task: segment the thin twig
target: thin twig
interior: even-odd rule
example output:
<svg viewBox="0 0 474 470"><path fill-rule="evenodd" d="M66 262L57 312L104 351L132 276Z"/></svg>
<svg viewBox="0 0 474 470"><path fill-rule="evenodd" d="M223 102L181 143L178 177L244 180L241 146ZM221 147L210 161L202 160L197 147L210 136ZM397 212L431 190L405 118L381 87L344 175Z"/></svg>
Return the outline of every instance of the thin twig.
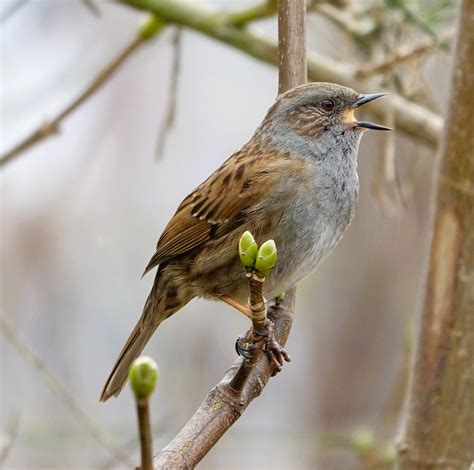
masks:
<svg viewBox="0 0 474 470"><path fill-rule="evenodd" d="M152 470L152 458L153 454L152 447L152 438L150 422L149 401L149 397L144 398L137 398L136 401L137 413L140 439L141 461L141 466L140 470Z"/></svg>
<svg viewBox="0 0 474 470"><path fill-rule="evenodd" d="M372 76L386 73L391 71L398 65L411 60L416 57L425 55L440 47L440 43L451 42L453 35L451 32L450 34L446 35L441 40L425 40L409 48L401 49L397 50L392 56L377 63L373 64L369 64L358 69L355 73L356 78L361 79L366 79Z"/></svg>
<svg viewBox="0 0 474 470"><path fill-rule="evenodd" d="M311 6L311 11L315 12L331 21L335 25L342 31L353 38L360 41L369 36L375 31L376 25L374 21L367 21L363 23L360 22L355 19L352 11L341 11L341 9L337 8L330 4L322 2L322 3L317 2Z"/></svg>
<svg viewBox="0 0 474 470"><path fill-rule="evenodd" d="M181 60L182 32L180 27L176 27L172 41L173 47L173 59L171 68L168 99L165 116L158 136L156 152L156 158L160 159L163 155L166 142L167 136L174 123L176 115L179 76L180 78Z"/></svg>
<svg viewBox="0 0 474 470"><path fill-rule="evenodd" d="M3 13L0 18L0 24L3 25L9 20L19 11L21 7L25 6L27 4L28 0L17 0L16 2L7 7Z"/></svg>
<svg viewBox="0 0 474 470"><path fill-rule="evenodd" d="M81 0L81 1L84 5L94 16L99 17L101 14L101 12L94 0Z"/></svg>
<svg viewBox="0 0 474 470"><path fill-rule="evenodd" d="M3 445L0 454L0 469L5 468L5 464L18 436L19 426L19 413L15 412L12 417L11 417L7 426L8 438L7 442Z"/></svg>
<svg viewBox="0 0 474 470"><path fill-rule="evenodd" d="M122 451L105 432L88 414L74 397L70 393L61 381L51 373L45 364L29 347L19 336L10 324L4 314L0 312L0 328L2 332L10 341L27 362L28 362L38 371L53 393L55 393L67 407L76 417L89 431L94 438L115 457L125 464L130 465L134 465L129 456Z"/></svg>
<svg viewBox="0 0 474 470"><path fill-rule="evenodd" d="M239 11L231 12L226 15L226 21L236 26L243 26L251 22L263 19L274 16L277 12L277 0L264 0L258 3L257 3Z"/></svg>
<svg viewBox="0 0 474 470"><path fill-rule="evenodd" d="M65 119L98 91L113 75L128 58L144 43L150 38L143 34L138 34L112 61L103 68L92 82L60 112L52 119L43 123L29 135L0 157L0 168L4 167L10 163L21 154L35 145L59 132L61 123Z"/></svg>

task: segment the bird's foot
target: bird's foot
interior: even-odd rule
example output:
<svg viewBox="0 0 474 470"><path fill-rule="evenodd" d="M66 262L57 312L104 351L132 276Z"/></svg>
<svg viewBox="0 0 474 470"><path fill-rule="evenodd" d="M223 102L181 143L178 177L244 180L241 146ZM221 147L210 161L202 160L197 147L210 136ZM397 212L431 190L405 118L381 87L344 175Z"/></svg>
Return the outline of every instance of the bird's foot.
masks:
<svg viewBox="0 0 474 470"><path fill-rule="evenodd" d="M237 339L235 346L237 354L241 355L248 360L252 360L255 356L255 352L262 347L262 341L263 343L263 350L267 355L270 361L274 366L274 375L281 371L285 361L290 363L291 359L287 352L276 340L274 334L274 323L269 319L267 319L264 326L261 330L251 329L246 333L246 335Z"/></svg>

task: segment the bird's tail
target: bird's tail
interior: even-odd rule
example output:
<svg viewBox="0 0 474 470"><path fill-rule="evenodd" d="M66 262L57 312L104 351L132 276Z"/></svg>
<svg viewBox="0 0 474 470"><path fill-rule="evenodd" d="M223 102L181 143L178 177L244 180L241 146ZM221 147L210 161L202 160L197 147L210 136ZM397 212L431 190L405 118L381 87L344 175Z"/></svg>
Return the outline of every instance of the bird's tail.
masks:
<svg viewBox="0 0 474 470"><path fill-rule="evenodd" d="M146 303L142 314L120 353L112 370L106 382L100 397L100 401L104 402L112 396L118 396L127 381L128 377L129 368L132 362L140 355L155 331L164 319L166 319L186 304L190 299L180 299L177 295L177 289L173 286L168 285L162 290L163 284L158 273L154 284Z"/></svg>
<svg viewBox="0 0 474 470"><path fill-rule="evenodd" d="M154 324L144 325L141 317L126 342L106 382L99 401L104 402L112 396L118 396L127 381L129 368L131 364L141 353L157 328L161 322Z"/></svg>

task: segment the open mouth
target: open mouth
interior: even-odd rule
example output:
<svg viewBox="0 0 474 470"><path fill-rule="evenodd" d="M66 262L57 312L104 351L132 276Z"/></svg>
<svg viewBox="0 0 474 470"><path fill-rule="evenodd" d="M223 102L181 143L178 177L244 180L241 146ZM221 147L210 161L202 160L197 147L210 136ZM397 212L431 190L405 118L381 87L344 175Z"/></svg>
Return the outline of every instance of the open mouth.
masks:
<svg viewBox="0 0 474 470"><path fill-rule="evenodd" d="M351 124L353 128L359 128L375 130L389 131L393 129L385 126L370 122L366 121L360 121L355 118L354 111L357 108L365 104L382 97L387 95L384 93L374 93L372 94L360 95L356 101L352 105L347 112L347 122Z"/></svg>

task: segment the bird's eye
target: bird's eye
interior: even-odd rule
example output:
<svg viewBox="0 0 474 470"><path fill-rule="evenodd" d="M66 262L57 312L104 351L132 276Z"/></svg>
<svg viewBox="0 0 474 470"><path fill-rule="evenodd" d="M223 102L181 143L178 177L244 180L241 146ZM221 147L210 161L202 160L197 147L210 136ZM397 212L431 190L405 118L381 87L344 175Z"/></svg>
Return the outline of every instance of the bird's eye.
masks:
<svg viewBox="0 0 474 470"><path fill-rule="evenodd" d="M334 108L335 104L333 100L331 99L325 99L321 101L321 105L324 110L326 111L330 111Z"/></svg>

